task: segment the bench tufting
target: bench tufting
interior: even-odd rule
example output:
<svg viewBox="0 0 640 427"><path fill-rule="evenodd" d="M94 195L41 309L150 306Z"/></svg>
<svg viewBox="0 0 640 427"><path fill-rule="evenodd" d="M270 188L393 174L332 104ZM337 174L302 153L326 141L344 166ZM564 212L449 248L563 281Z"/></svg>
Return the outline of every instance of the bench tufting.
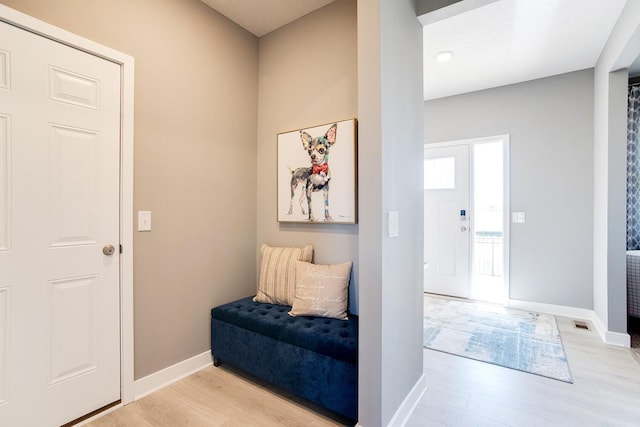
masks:
<svg viewBox="0 0 640 427"><path fill-rule="evenodd" d="M211 350L216 366L222 362L230 364L331 410L353 419L357 418L358 316L349 316L349 321L317 317L294 317L287 315L291 307L272 304L256 303L249 297L213 308L211 312Z"/></svg>
<svg viewBox="0 0 640 427"><path fill-rule="evenodd" d="M256 303L250 297L211 309L212 318L224 321L254 332L328 356L352 363L357 363L357 342L358 320L356 316L351 316L351 321L313 317L293 317L287 314L291 307L269 304Z"/></svg>

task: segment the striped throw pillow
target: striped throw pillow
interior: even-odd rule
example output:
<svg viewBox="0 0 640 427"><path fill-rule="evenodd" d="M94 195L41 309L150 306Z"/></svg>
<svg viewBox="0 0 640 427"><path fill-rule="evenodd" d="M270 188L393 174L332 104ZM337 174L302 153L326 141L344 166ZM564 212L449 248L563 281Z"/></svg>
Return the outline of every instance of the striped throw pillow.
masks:
<svg viewBox="0 0 640 427"><path fill-rule="evenodd" d="M302 248L282 247L273 247L263 244L261 248L261 261L259 282L257 293L254 299L255 302L276 304L292 306L295 294L296 268L296 261L300 261L311 262L313 255L313 245L308 245Z"/></svg>

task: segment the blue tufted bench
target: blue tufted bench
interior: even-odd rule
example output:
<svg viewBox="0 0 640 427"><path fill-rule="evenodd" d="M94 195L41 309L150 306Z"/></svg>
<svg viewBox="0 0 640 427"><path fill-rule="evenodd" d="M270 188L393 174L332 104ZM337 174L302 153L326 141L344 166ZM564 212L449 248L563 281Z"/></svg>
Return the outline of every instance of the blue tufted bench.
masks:
<svg viewBox="0 0 640 427"><path fill-rule="evenodd" d="M211 350L215 366L219 366L223 361L319 405L355 420L357 416L357 364L358 316L350 316L348 321L316 317L292 317L287 314L291 307L279 305L256 303L249 297L211 309Z"/></svg>

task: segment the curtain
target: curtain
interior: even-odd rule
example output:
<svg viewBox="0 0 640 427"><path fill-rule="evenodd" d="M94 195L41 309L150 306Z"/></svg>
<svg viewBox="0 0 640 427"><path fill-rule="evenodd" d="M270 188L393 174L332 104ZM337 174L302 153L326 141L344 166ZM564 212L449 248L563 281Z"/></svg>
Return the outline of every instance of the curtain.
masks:
<svg viewBox="0 0 640 427"><path fill-rule="evenodd" d="M640 249L640 135L639 131L640 127L640 84L636 85L630 85L628 89L628 111L627 134L627 225L626 231L627 241L627 250L633 250Z"/></svg>

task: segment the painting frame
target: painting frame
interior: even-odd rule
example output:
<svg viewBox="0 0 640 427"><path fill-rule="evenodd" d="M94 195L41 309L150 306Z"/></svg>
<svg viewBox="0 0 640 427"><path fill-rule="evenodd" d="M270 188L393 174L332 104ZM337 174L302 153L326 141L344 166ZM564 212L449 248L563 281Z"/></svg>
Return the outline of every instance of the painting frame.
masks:
<svg viewBox="0 0 640 427"><path fill-rule="evenodd" d="M335 224L357 224L357 118L351 118L279 133L277 135L277 222L282 223Z"/></svg>

